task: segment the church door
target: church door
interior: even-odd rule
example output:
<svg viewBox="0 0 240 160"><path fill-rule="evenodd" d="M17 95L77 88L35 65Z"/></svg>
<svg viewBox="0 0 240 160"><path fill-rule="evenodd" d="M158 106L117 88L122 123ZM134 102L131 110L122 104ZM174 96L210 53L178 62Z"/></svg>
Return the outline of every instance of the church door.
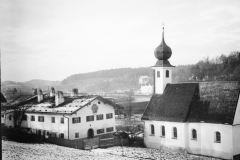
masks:
<svg viewBox="0 0 240 160"><path fill-rule="evenodd" d="M92 128L91 127L88 131L88 138L93 138L94 136L94 132Z"/></svg>

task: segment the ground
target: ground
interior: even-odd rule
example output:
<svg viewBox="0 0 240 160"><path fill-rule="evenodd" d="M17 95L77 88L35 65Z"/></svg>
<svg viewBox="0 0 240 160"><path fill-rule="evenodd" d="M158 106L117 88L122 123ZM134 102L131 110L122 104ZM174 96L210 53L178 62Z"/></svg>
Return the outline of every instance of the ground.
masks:
<svg viewBox="0 0 240 160"><path fill-rule="evenodd" d="M154 160L158 159L165 160L186 160L184 159L191 160L214 160L207 157L201 157L187 154L183 152L174 152L170 151L145 148L127 147L112 147L105 149L96 149L89 151L85 150L81 150L65 147L49 144L36 144L20 143L9 141L2 140L2 159L5 160L75 160L79 159L83 160L87 160L91 159L96 160L130 160L143 159Z"/></svg>

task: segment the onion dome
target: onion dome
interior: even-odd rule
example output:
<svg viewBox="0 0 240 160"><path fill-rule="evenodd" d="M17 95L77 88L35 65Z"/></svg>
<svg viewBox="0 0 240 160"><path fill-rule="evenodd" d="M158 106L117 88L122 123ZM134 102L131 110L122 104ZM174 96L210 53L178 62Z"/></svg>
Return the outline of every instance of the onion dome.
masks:
<svg viewBox="0 0 240 160"><path fill-rule="evenodd" d="M171 57L172 53L171 48L168 46L167 45L164 40L164 26L163 28L162 37L162 41L160 45L155 49L154 53L155 57L159 60L167 60Z"/></svg>

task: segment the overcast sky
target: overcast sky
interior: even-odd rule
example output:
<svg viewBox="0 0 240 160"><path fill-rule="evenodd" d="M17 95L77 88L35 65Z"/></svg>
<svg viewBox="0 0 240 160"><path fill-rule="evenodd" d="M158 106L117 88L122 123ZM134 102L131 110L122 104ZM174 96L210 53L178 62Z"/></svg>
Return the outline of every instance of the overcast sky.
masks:
<svg viewBox="0 0 240 160"><path fill-rule="evenodd" d="M161 42L162 23L165 23L165 41L171 48L173 52L170 62L174 65L187 64L192 64L206 57L212 58L224 54L228 54L232 51L240 50L240 0L126 0L57 0L0 0L0 31L1 67L2 81L6 80L25 81L33 79L61 80L72 74L81 73L106 69L129 67L145 67L154 65L156 62L154 55L154 50Z"/></svg>

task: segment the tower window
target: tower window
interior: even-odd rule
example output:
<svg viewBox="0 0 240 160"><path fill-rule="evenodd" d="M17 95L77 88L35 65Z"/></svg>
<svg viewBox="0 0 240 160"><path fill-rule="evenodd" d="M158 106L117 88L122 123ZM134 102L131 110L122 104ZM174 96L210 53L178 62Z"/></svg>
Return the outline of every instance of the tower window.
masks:
<svg viewBox="0 0 240 160"><path fill-rule="evenodd" d="M220 132L216 131L218 132L215 132L215 142L217 143L221 143L221 136Z"/></svg>
<svg viewBox="0 0 240 160"><path fill-rule="evenodd" d="M197 132L194 128L192 131L192 139L195 140L197 139Z"/></svg>
<svg viewBox="0 0 240 160"><path fill-rule="evenodd" d="M169 70L166 70L166 76L168 79L169 75Z"/></svg>
<svg viewBox="0 0 240 160"><path fill-rule="evenodd" d="M177 128L175 126L173 129L173 139L176 139L177 137Z"/></svg>
<svg viewBox="0 0 240 160"><path fill-rule="evenodd" d="M157 77L160 77L160 71L157 71Z"/></svg>
<svg viewBox="0 0 240 160"><path fill-rule="evenodd" d="M151 135L154 135L155 133L154 125L152 123L151 128Z"/></svg>

